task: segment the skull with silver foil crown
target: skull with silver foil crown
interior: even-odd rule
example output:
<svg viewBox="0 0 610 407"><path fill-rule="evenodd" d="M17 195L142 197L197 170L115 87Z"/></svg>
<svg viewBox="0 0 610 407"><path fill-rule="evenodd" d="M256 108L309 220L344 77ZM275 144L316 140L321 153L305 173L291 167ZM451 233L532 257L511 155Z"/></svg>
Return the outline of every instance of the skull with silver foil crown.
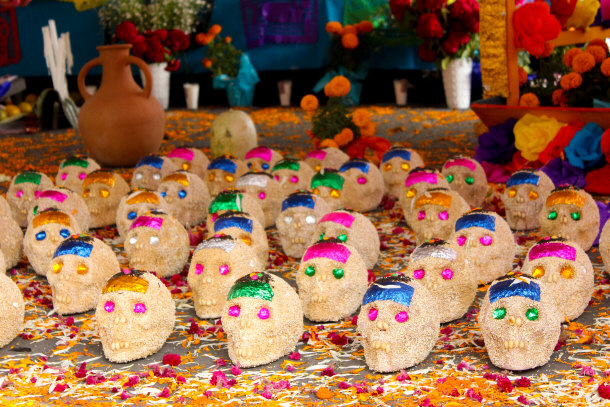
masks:
<svg viewBox="0 0 610 407"><path fill-rule="evenodd" d="M82 231L89 231L90 216L88 208L83 198L75 192L69 189L61 187L55 187L39 192L32 205L32 208L28 215L28 224L34 216L41 211L51 208L59 209L72 215L78 223Z"/></svg>
<svg viewBox="0 0 610 407"><path fill-rule="evenodd" d="M247 172L247 167L244 161L235 158L230 156L222 156L211 161L207 168L207 175L205 179L211 197L214 197L226 189L234 188L240 176Z"/></svg>
<svg viewBox="0 0 610 407"><path fill-rule="evenodd" d="M179 147L171 151L167 156L179 169L190 172L198 176L203 180L205 180L206 170L210 162L207 156L200 150L194 147Z"/></svg>
<svg viewBox="0 0 610 407"><path fill-rule="evenodd" d="M90 224L90 228L97 228L111 225L115 223L117 210L122 197L128 193L130 188L126 181L118 174L103 170L100 170L89 173L83 182L83 197L91 215Z"/></svg>
<svg viewBox="0 0 610 407"><path fill-rule="evenodd" d="M344 206L343 197L342 197L345 180L346 179L335 170L329 169L323 169L322 171L315 174L312 179L310 187L313 193L326 201L330 210L336 210Z"/></svg>
<svg viewBox="0 0 610 407"><path fill-rule="evenodd" d="M360 212L366 212L371 211L377 208L383 198L385 187L382 174L377 166L364 159L351 159L340 167L339 172L345 179L342 201L345 206Z"/></svg>
<svg viewBox="0 0 610 407"><path fill-rule="evenodd" d="M40 172L32 172L29 171L20 173L13 177L6 193L6 198L10 206L13 218L16 220L20 227L27 227L27 217L32 207L36 196L42 191L48 189L53 188L53 182L44 174Z"/></svg>
<svg viewBox="0 0 610 407"><path fill-rule="evenodd" d="M208 238L218 234L223 234L231 236L235 239L239 239L247 245L252 247L261 265L266 266L268 262L269 251L268 238L265 230L258 220L244 212L226 212L217 218L209 232Z"/></svg>
<svg viewBox="0 0 610 407"><path fill-rule="evenodd" d="M295 159L285 158L275 164L271 170L271 173L276 181L279 183L282 193L282 198L285 199L291 194L299 190L307 189L315 172L309 166L302 161L299 161Z"/></svg>
<svg viewBox="0 0 610 407"><path fill-rule="evenodd" d="M282 154L275 150L264 146L257 146L246 153L244 158L248 171L260 171L269 172L277 163L283 159Z"/></svg>
<svg viewBox="0 0 610 407"><path fill-rule="evenodd" d="M383 155L380 166L385 184L385 188L389 194L397 198L406 192L405 187L405 182L411 170L418 167L423 167L424 163L422 158L415 150L400 146L394 146Z"/></svg>
<svg viewBox="0 0 610 407"><path fill-rule="evenodd" d="M269 173L263 172L248 172L240 177L237 182L236 187L242 190L247 194L258 200L263 211L265 219L264 224L265 228L273 226L277 217L281 210L282 192L279 183Z"/></svg>
<svg viewBox="0 0 610 407"><path fill-rule="evenodd" d="M525 169L516 172L511 175L507 181L505 190L502 196L502 200L506 209L506 219L511 228L515 230L527 230L534 229L540 226L538 215L543 208L547 197L554 187L553 181L542 171Z"/></svg>
<svg viewBox="0 0 610 407"><path fill-rule="evenodd" d="M178 168L174 162L168 158L157 155L148 155L140 160L135 166L131 181L131 189L144 188L152 190L156 190L160 184L162 179L171 173L178 170Z"/></svg>
<svg viewBox="0 0 610 407"><path fill-rule="evenodd" d="M205 183L197 175L184 171L176 171L163 178L157 190L164 199L170 211L175 218L186 227L191 227L200 224L205 218L206 214L205 210L209 206L211 198Z"/></svg>
<svg viewBox="0 0 610 407"><path fill-rule="evenodd" d="M160 210L167 213L170 213L168 206L164 199L158 192L145 189L138 189L122 197L117 210L116 223L119 234L123 240L126 236L133 221L137 218L152 210Z"/></svg>
<svg viewBox="0 0 610 407"><path fill-rule="evenodd" d="M265 220L265 216L258 198L256 198L244 192L246 191L235 189L228 189L223 191L213 198L208 208L208 214L206 224L207 228L209 231L213 230L213 224L218 217L223 214L229 212L243 212L247 213L258 221L264 228Z"/></svg>
<svg viewBox="0 0 610 407"><path fill-rule="evenodd" d="M82 196L82 183L88 174L96 170L100 169L100 166L93 158L80 156L71 156L61 161L55 182L58 187L64 187L69 189Z"/></svg>
<svg viewBox="0 0 610 407"><path fill-rule="evenodd" d="M458 192L471 207L480 207L483 203L487 194L489 187L484 169L476 160L467 157L459 156L446 161L441 171L442 174L448 182L451 189Z"/></svg>
<svg viewBox="0 0 610 407"><path fill-rule="evenodd" d="M414 199L423 193L431 189L438 188L445 188L449 189L449 185L445 178L441 175L439 171L428 167L418 167L409 172L404 185L398 199L400 205L405 219L408 225L412 225L417 219L417 212L412 211L412 206Z"/></svg>
<svg viewBox="0 0 610 407"><path fill-rule="evenodd" d="M338 170L343 164L349 160L349 157L346 153L339 149L334 147L326 147L326 148L310 151L307 155L304 161L317 173L325 169L333 169Z"/></svg>

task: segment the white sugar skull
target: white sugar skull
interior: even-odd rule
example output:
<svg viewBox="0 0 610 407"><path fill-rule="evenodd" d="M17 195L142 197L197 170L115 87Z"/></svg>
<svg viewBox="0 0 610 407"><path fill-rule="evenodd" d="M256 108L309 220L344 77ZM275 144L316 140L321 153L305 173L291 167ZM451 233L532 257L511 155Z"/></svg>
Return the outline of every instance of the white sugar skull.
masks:
<svg viewBox="0 0 610 407"><path fill-rule="evenodd" d="M514 235L505 220L494 212L477 209L468 212L456 221L454 231L449 240L456 243L460 248L466 264L466 269L472 274L475 281L487 284L511 271L517 247L515 243Z"/></svg>
<svg viewBox="0 0 610 407"><path fill-rule="evenodd" d="M116 220L116 214L121 198L129 192L129 186L122 176L115 173L103 170L100 170L89 173L83 182L83 197L91 215L90 224L90 228L97 228L112 225Z"/></svg>
<svg viewBox="0 0 610 407"><path fill-rule="evenodd" d="M92 172L101 168L100 166L93 158L80 156L71 156L61 161L58 172L55 180L58 187L64 187L69 189L82 196L82 184L87 175Z"/></svg>
<svg viewBox="0 0 610 407"><path fill-rule="evenodd" d="M273 226L277 217L281 211L282 193L279 183L268 173L262 172L248 172L240 177L237 182L236 187L242 190L247 194L258 200L263 211L265 220L264 223L265 228Z"/></svg>
<svg viewBox="0 0 610 407"><path fill-rule="evenodd" d="M312 179L310 187L314 194L325 200L328 205L330 210L335 210L344 207L342 196L345 180L346 179L335 170L331 169L323 169L322 171L315 174Z"/></svg>
<svg viewBox="0 0 610 407"><path fill-rule="evenodd" d="M27 257L30 264L37 274L45 276L49 269L49 266L55 252L60 243L71 236L79 234L83 232L78 223L71 214L52 208L40 212L30 221L23 242L24 253Z"/></svg>
<svg viewBox="0 0 610 407"><path fill-rule="evenodd" d="M264 266L268 265L269 248L267 235L265 230L258 220L247 213L243 212L236 212L230 211L218 216L209 231L208 238L218 234L224 234L240 240L247 245L252 247L260 263Z"/></svg>
<svg viewBox="0 0 610 407"><path fill-rule="evenodd" d="M278 232L281 246L284 253L288 256L296 258L301 258L311 241L315 239L315 232L316 224L324 215L330 211L325 201L311 193L306 191L300 191L292 194L285 199L282 203L282 210L275 222Z"/></svg>
<svg viewBox="0 0 610 407"><path fill-rule="evenodd" d="M3 216L8 216L12 217L12 213L11 208L8 202L4 196L0 195L0 215Z"/></svg>
<svg viewBox="0 0 610 407"><path fill-rule="evenodd" d="M27 171L14 176L9 186L6 194L6 198L10 206L13 218L16 220L20 227L27 227L27 216L31 209L36 196L42 191L48 189L53 188L53 182L44 174L39 172Z"/></svg>
<svg viewBox="0 0 610 407"><path fill-rule="evenodd" d="M291 194L297 191L306 189L310 186L312 178L314 174L313 170L306 164L302 161L299 161L295 159L285 158L275 164L271 170L271 173L276 181L279 183L282 193L282 198L285 199Z"/></svg>
<svg viewBox="0 0 610 407"><path fill-rule="evenodd" d="M155 271L158 276L163 277L171 276L181 272L188 260L190 249L190 244L188 233L182 224L172 216L159 211L153 210L135 219L126 236L124 245L130 268L148 271Z"/></svg>
<svg viewBox="0 0 610 407"><path fill-rule="evenodd" d="M259 146L250 150L245 154L244 161L246 164L249 171L259 171L270 172L271 168L278 162L283 159L282 154L277 151L264 146Z"/></svg>
<svg viewBox="0 0 610 407"><path fill-rule="evenodd" d="M52 290L52 298L55 311L61 315L71 314L84 312L95 308L103 286L109 278L120 270L119 263L111 247L99 239L86 235L71 236L59 244L50 263L46 276Z"/></svg>
<svg viewBox="0 0 610 407"><path fill-rule="evenodd" d="M610 223L606 222L604 226L600 235L599 246L599 251L601 255L606 270L610 270Z"/></svg>
<svg viewBox="0 0 610 407"><path fill-rule="evenodd" d="M100 291L100 295L95 314L96 320L104 354L109 361L116 363L124 363L149 356L159 351L173 330L175 321L175 304L167 287L156 277L150 273L137 270L123 270L112 277Z"/></svg>
<svg viewBox="0 0 610 407"><path fill-rule="evenodd" d="M448 160L443 166L441 173L448 182L451 189L457 191L471 207L478 207L482 206L488 191L489 187L484 169L476 160L467 157L459 156Z"/></svg>
<svg viewBox="0 0 610 407"><path fill-rule="evenodd" d="M237 179L247 172L247 166L243 161L229 156L222 156L211 161L207 168L207 176L205 180L211 196L214 197L226 189L234 188L237 182Z"/></svg>
<svg viewBox="0 0 610 407"><path fill-rule="evenodd" d="M213 122L210 131L210 141L211 153L214 158L224 154L234 154L238 159L243 159L247 151L253 148L257 145L257 131L254 123L248 114L244 111L231 109L221 113Z"/></svg>
<svg viewBox="0 0 610 407"><path fill-rule="evenodd" d="M312 321L337 321L354 313L360 305L368 283L368 273L365 265L360 255L353 246L344 243L336 239L329 239L317 243L309 247L305 253L297 271L296 280L305 316Z"/></svg>
<svg viewBox="0 0 610 407"><path fill-rule="evenodd" d="M229 292L222 314L223 327L227 335L229 357L233 363L246 368L270 363L289 353L294 350L303 332L303 313L300 300L294 289L280 277L265 273L254 273L238 279Z"/></svg>
<svg viewBox="0 0 610 407"><path fill-rule="evenodd" d="M22 293L16 283L3 272L0 272L0 347L6 346L20 333L24 326L25 306ZM0 270L6 270L6 264L0 252Z"/></svg>
<svg viewBox="0 0 610 407"><path fill-rule="evenodd" d="M396 146L387 151L383 156L380 165L386 189L389 194L397 198L406 192L405 187L405 182L410 171L415 168L424 166L423 158L414 150L406 147Z"/></svg>
<svg viewBox="0 0 610 407"><path fill-rule="evenodd" d="M178 170L177 165L169 158L156 155L148 155L140 160L135 166L131 181L131 189L142 188L153 190L157 189L162 179L171 173Z"/></svg>
<svg viewBox="0 0 610 407"><path fill-rule="evenodd" d="M206 216L205 210L209 206L211 198L208 190L204 182L197 176L191 173L184 171L177 171L165 177L162 181L157 190L164 199L170 211L174 217L186 227L196 226L202 222Z"/></svg>
<svg viewBox="0 0 610 407"><path fill-rule="evenodd" d="M179 169L190 172L198 176L203 180L205 179L206 170L210 162L207 156L200 150L194 147L179 147L181 148L176 148L170 152L167 156L177 167Z"/></svg>
<svg viewBox="0 0 610 407"><path fill-rule="evenodd" d="M13 217L9 215L0 215L0 229L2 232L0 235L0 250L4 258L4 263L7 268L12 268L22 259L23 237L23 233L20 227ZM6 269L0 269L1 273Z"/></svg>
<svg viewBox="0 0 610 407"><path fill-rule="evenodd" d="M229 189L222 192L213 198L208 209L208 214L206 224L208 231L213 230L213 223L219 216L227 212L243 212L247 213L254 218L258 220L260 224L264 226L265 222L265 216L260 203L260 199L245 193L245 191L236 189Z"/></svg>
<svg viewBox="0 0 610 407"><path fill-rule="evenodd" d="M352 159L343 164L338 171L345 179L342 197L343 206L351 208L360 212L366 212L371 211L377 208L383 198L385 188L382 174L378 167L364 159Z"/></svg>
<svg viewBox="0 0 610 407"><path fill-rule="evenodd" d="M533 246L529 251L524 262L521 270L524 274L532 276L545 284L549 292L557 301L559 309L565 318L573 320L579 317L587 307L594 290L594 270L590 259L577 243L567 241L561 238L553 238L546 237Z"/></svg>
<svg viewBox="0 0 610 407"><path fill-rule="evenodd" d="M328 213L321 218L316 225L312 239L311 244L318 240L330 239L337 239L354 247L358 252L362 258L367 269L373 269L378 259L380 252L380 240L377 230L371 221L364 215L354 211L342 209Z"/></svg>
<svg viewBox="0 0 610 407"><path fill-rule="evenodd" d="M492 363L501 369L514 370L527 370L546 364L549 360L560 335L562 317L554 298L548 291L544 283L538 282L524 276L508 276L492 283L481 305L478 321L484 340L488 355Z"/></svg>
<svg viewBox="0 0 610 407"><path fill-rule="evenodd" d="M583 190L569 186L554 189L547 198L545 206L539 213L540 231L543 235L550 236L558 236L577 243L586 251L590 249L599 232L600 217L598 208L592 196Z"/></svg>
<svg viewBox="0 0 610 407"><path fill-rule="evenodd" d="M549 194L554 188L553 181L542 171L526 169L513 173L506 182L506 187L502 196L502 200L506 209L506 219L511 228L515 230L527 230L534 229L540 226L538 215L541 211Z"/></svg>
<svg viewBox="0 0 610 407"><path fill-rule="evenodd" d="M405 181L404 187L398 198L406 223L411 226L417 219L417 213L412 211L412 205L414 198L430 189L439 188L449 188L449 185L445 179L437 170L429 168L423 168L419 167L412 170L407 177Z"/></svg>
<svg viewBox="0 0 610 407"><path fill-rule="evenodd" d="M435 300L427 289L418 282L401 274L391 274L374 282L365 293L358 319L357 330L361 333L366 364L372 370L379 372L392 372L411 367L423 361L428 355L438 340L440 328L440 317Z"/></svg>
<svg viewBox="0 0 610 407"><path fill-rule="evenodd" d="M477 284L472 274L465 269L464 261L455 244L446 242L442 240L431 240L417 247L410 256L406 274L410 277L421 282L430 292L436 301L438 310L441 318L441 323L449 322L462 317L466 312L475 299Z"/></svg>
<svg viewBox="0 0 610 407"><path fill-rule="evenodd" d="M343 164L349 160L349 156L340 149L333 147L326 147L326 148L315 150L308 153L304 161L317 173L326 168L338 170Z"/></svg>
<svg viewBox="0 0 610 407"><path fill-rule="evenodd" d="M90 216L88 208L83 198L75 192L69 189L61 187L55 187L39 192L32 205L32 209L28 215L28 224L34 216L41 211L51 208L55 208L71 214L78 223L81 229L85 232L89 230Z"/></svg>
<svg viewBox="0 0 610 407"><path fill-rule="evenodd" d="M259 261L253 248L242 241L229 235L218 235L202 242L195 251L191 260L188 276L188 281L193 293L193 300L198 318L221 318L223 308L230 289L239 278L245 275L256 272L263 272L264 266Z"/></svg>
<svg viewBox="0 0 610 407"><path fill-rule="evenodd" d="M449 240L453 232L456 221L471 208L468 204L456 191L443 188L435 188L427 191L419 195L412 203L412 211L415 215L415 219L410 225L414 232L417 244L421 244L430 239L437 239Z"/></svg>
<svg viewBox="0 0 610 407"><path fill-rule="evenodd" d="M152 210L160 210L170 214L169 208L165 200L158 192L145 189L137 189L122 197L117 210L116 223L119 234L123 240L126 236L133 221L138 217Z"/></svg>

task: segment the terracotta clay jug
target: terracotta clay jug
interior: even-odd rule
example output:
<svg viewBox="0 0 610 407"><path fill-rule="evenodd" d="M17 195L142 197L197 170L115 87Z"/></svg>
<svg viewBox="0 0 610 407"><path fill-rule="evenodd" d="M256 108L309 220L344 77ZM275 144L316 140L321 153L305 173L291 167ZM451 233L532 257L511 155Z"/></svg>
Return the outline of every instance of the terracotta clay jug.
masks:
<svg viewBox="0 0 610 407"><path fill-rule="evenodd" d="M140 159L149 154L156 154L161 144L165 127L165 113L158 101L151 96L152 80L150 69L143 60L129 54L131 45L127 44L97 46L100 55L83 66L78 76L78 88L85 101L79 112L79 132L89 152L94 159L104 166L131 166L136 164ZM92 96L85 88L85 78L90 69L98 65L102 65L102 80L99 89ZM135 64L142 70L146 79L146 86L144 90L134 82L130 64Z"/></svg>

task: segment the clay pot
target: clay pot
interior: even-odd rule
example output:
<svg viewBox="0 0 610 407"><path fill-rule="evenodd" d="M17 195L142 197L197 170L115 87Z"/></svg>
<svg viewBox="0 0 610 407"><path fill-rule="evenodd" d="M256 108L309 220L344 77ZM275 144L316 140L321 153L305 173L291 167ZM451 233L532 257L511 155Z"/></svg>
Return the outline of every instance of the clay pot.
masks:
<svg viewBox="0 0 610 407"><path fill-rule="evenodd" d="M152 80L150 69L143 60L129 54L130 44L120 44L96 47L101 55L83 66L78 76L78 84L79 90L85 101L79 112L79 132L91 156L103 166L133 166L144 156L157 153L163 138L165 125L165 112L157 100L151 96ZM85 78L90 69L98 65L102 65L102 80L98 91L92 95L85 89ZM147 85L144 90L136 84L132 76L130 64L136 64L145 75Z"/></svg>

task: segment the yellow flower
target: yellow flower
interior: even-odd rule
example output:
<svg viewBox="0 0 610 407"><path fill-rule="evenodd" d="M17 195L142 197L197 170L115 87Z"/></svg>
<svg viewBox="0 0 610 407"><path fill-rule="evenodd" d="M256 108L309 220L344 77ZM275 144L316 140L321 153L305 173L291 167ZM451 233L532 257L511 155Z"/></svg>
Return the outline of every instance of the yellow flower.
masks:
<svg viewBox="0 0 610 407"><path fill-rule="evenodd" d="M574 57L572 63L572 67L573 71L582 74L587 72L594 68L596 63L595 58L591 53L586 52L582 52Z"/></svg>
<svg viewBox="0 0 610 407"><path fill-rule="evenodd" d="M303 97L301 101L300 105L302 109L308 112L312 112L316 110L319 106L319 102L316 96L314 95L308 94Z"/></svg>
<svg viewBox="0 0 610 407"><path fill-rule="evenodd" d="M534 93L529 92L524 94L520 97L519 104L519 106L530 107L536 107L540 106L540 102L538 98Z"/></svg>
<svg viewBox="0 0 610 407"><path fill-rule="evenodd" d="M546 147L549 143L557 134L560 129L565 123L560 122L555 119L544 116L539 117L528 113L524 116L516 123L513 131L515 136L515 146L521 153L524 158L530 161L536 161L539 155Z"/></svg>
<svg viewBox="0 0 610 407"><path fill-rule="evenodd" d="M362 127L366 125L371 122L371 116L367 109L362 108L358 108L353 112L352 119L355 125L359 127Z"/></svg>
<svg viewBox="0 0 610 407"><path fill-rule="evenodd" d="M346 95L350 92L351 88L351 82L345 77L340 75L334 77L325 85L324 90L326 97L342 97Z"/></svg>
<svg viewBox="0 0 610 407"><path fill-rule="evenodd" d="M575 8L572 14L567 21L566 26L568 28L576 28L585 29L591 25L595 19L595 17L600 7L600 0L578 0L576 4Z"/></svg>

